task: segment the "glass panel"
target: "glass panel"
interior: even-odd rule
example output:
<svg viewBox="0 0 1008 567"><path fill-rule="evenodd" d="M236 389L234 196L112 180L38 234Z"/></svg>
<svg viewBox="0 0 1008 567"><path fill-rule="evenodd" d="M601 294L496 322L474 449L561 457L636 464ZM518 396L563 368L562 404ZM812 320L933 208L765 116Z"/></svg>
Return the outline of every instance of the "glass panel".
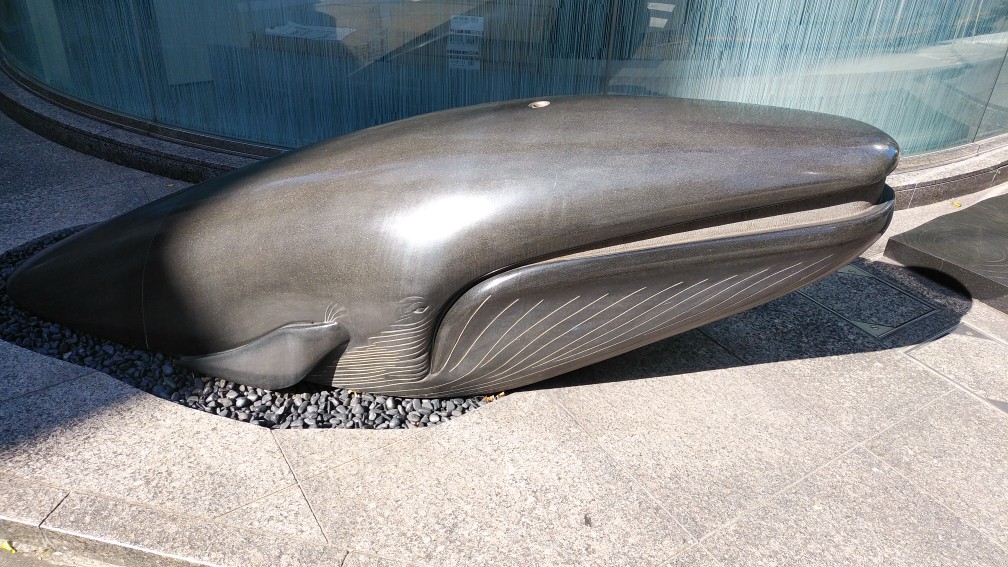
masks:
<svg viewBox="0 0 1008 567"><path fill-rule="evenodd" d="M990 95L983 118L975 139L982 139L1008 132L1008 70L1002 65L998 78ZM1008 42L1008 36L1004 39Z"/></svg>
<svg viewBox="0 0 1008 567"><path fill-rule="evenodd" d="M0 1L0 46L9 60L25 73L44 81L45 75L38 50L39 43L36 39L32 18L24 1L10 1Z"/></svg>
<svg viewBox="0 0 1008 567"><path fill-rule="evenodd" d="M1008 0L157 0L0 0L0 42L9 61L33 78L75 98L159 123L240 140L295 147L385 122L452 107L511 98L600 93L677 96L762 103L841 114L870 122L893 134L908 154L960 144L1008 130L1008 90L995 85L1008 48Z"/></svg>
<svg viewBox="0 0 1008 567"><path fill-rule="evenodd" d="M562 94L600 93L603 88L613 12L612 0L462 0L434 1L286 0L260 1L150 0L147 29L151 29L157 112L162 120L196 130L292 148L362 128L432 111L489 101Z"/></svg>
<svg viewBox="0 0 1008 567"><path fill-rule="evenodd" d="M123 1L82 2L77 0L0 0L0 11L4 33L0 37L7 54L22 71L62 93L89 103L146 119L153 119L151 103L145 80L145 72L130 3Z"/></svg>
<svg viewBox="0 0 1008 567"><path fill-rule="evenodd" d="M999 0L668 0L647 3L651 16L644 44L631 61L621 63L610 84L610 91L750 102L814 110L856 118L877 125L894 136L908 154L972 142L1005 55L1006 3Z"/></svg>

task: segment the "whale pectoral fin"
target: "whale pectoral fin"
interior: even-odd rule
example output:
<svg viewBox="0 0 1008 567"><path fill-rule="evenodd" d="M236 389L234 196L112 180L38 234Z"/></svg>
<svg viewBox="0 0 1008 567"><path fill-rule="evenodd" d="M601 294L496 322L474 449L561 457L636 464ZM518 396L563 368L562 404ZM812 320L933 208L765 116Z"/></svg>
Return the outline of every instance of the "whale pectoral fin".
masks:
<svg viewBox="0 0 1008 567"><path fill-rule="evenodd" d="M345 327L336 322L322 323L295 323L281 327L246 344L226 351L205 355L180 357L178 363L186 367L213 376L232 380L249 386L273 390L289 387L299 382L323 359L347 343L350 337Z"/></svg>

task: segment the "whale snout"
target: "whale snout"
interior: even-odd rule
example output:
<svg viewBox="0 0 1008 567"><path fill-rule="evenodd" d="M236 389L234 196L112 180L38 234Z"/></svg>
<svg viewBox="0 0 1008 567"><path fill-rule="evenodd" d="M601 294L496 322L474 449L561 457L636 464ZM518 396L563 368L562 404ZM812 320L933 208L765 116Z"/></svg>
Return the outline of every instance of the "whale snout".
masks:
<svg viewBox="0 0 1008 567"><path fill-rule="evenodd" d="M83 231L52 246L24 262L10 277L7 287L8 295L19 307L44 318L58 321L71 328L129 345L146 346L143 317L142 295L144 266L148 248L159 225L149 209L139 209L125 215Z"/></svg>

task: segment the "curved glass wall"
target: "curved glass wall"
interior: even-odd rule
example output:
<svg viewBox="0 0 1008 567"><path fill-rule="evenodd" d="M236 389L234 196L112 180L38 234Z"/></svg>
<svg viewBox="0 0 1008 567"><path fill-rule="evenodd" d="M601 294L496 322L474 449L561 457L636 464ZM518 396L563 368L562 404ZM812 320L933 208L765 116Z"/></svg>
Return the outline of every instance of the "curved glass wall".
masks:
<svg viewBox="0 0 1008 567"><path fill-rule="evenodd" d="M749 102L807 109L852 117L877 125L895 137L908 154L958 145L1008 131L1008 77L1000 78L1008 44L1008 0L101 0L0 0L0 46L7 61L27 76L69 97L156 123L239 140L286 147L296 147L377 124L450 107L515 98L598 93L688 97Z"/></svg>

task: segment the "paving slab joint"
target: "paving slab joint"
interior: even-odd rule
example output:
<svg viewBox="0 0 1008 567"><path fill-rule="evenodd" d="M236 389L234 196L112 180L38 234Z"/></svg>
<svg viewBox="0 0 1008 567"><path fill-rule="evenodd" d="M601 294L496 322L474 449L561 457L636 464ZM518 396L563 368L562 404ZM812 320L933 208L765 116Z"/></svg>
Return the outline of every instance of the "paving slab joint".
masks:
<svg viewBox="0 0 1008 567"><path fill-rule="evenodd" d="M976 525L950 507L945 501L934 494L908 476L904 474L900 467L895 463L890 462L882 456L873 451L866 445L862 447L866 452L876 458L890 467L890 472L900 478L922 494L929 498L939 506L963 523L979 533L993 546L1008 554L1008 549L997 541L985 534L980 526Z"/></svg>
<svg viewBox="0 0 1008 567"><path fill-rule="evenodd" d="M694 544L698 544L701 540L697 536L680 523L676 517L655 494L654 494L605 447L596 438L592 433L563 403L558 397L548 391L544 396L573 421L578 427L605 456L610 461L618 468L624 476L636 484L638 488L648 496L656 506L662 510L674 524L690 537Z"/></svg>

